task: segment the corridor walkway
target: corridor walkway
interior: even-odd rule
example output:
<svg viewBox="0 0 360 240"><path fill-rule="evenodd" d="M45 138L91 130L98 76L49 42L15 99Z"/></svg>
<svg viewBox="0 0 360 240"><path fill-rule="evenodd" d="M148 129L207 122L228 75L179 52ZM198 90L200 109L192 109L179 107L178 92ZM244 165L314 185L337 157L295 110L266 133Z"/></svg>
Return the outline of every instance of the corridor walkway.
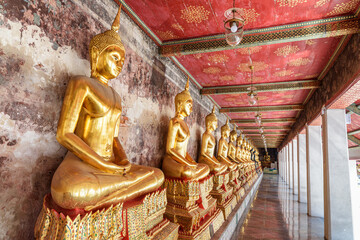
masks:
<svg viewBox="0 0 360 240"><path fill-rule="evenodd" d="M308 217L307 212L307 205L304 203L299 203L297 200L297 195L293 195L292 192L284 182L280 179L278 175L274 175L264 174L263 179L255 196L255 198L250 210L242 226L238 226L236 231L232 238L234 240L270 239L312 239L324 239L323 218Z"/></svg>

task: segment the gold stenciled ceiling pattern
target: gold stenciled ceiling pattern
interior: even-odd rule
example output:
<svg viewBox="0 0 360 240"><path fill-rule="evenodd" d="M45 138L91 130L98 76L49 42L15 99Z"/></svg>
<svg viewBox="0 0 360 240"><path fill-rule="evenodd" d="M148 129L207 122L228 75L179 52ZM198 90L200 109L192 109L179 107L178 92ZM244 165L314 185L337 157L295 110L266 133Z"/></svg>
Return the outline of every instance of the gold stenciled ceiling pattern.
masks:
<svg viewBox="0 0 360 240"><path fill-rule="evenodd" d="M257 84L262 83L267 89L270 85L285 84L292 86L301 82L313 83L321 80L343 49L341 44L346 45L349 38L337 37L343 34L352 34L359 24L349 19L339 20L328 20L327 18L359 13L360 0L248 0L235 3L235 7L240 8L243 13L247 33L255 42L242 42L253 47L224 50L221 44L221 37L224 33L223 21L225 11L233 6L233 1L213 0L174 0L170 1L136 0L125 0L154 34L163 42L164 56L171 56L181 69L190 74L202 88L207 88L211 98L221 107L245 107L249 105L246 94L210 93L214 89L222 87L226 90L241 85ZM305 89L296 91L258 91L259 105L273 105L277 106L305 103L311 96L313 90ZM283 117L294 118L298 115L298 111L287 110L281 113L275 111L266 113L267 118ZM239 114L228 113L229 118L249 119L253 117L253 113ZM321 30L326 25L326 35L321 38L316 37L312 38L311 30L318 34ZM251 79L250 61L254 67L254 75ZM270 123L276 125L279 123Z"/></svg>

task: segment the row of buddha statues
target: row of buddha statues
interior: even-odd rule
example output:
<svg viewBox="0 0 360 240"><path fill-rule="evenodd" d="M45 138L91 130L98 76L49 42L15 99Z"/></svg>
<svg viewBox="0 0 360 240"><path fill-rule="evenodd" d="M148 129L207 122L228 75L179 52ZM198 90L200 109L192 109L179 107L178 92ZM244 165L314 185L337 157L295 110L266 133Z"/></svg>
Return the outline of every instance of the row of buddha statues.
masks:
<svg viewBox="0 0 360 240"><path fill-rule="evenodd" d="M108 81L117 77L121 72L125 57L125 50L118 32L120 25L120 7L111 29L95 36L91 39L90 46L91 77L77 76L71 78L66 91L57 130L57 141L69 150L54 174L51 184L51 194L44 196L43 207L35 225L35 239L209 239L217 231L244 196L246 191L261 173L257 151L234 130L231 131L228 121L221 128L221 137L218 144L218 153L215 158L216 141L213 133L217 128L218 121L214 109L205 119L206 130L202 136L201 152L197 162L187 152L190 131L184 119L191 114L193 102L189 90L189 80L184 90L175 97L175 116L170 120L166 145L166 153L162 163L162 169L131 164L118 138L120 119L122 109L120 96L108 85Z"/></svg>

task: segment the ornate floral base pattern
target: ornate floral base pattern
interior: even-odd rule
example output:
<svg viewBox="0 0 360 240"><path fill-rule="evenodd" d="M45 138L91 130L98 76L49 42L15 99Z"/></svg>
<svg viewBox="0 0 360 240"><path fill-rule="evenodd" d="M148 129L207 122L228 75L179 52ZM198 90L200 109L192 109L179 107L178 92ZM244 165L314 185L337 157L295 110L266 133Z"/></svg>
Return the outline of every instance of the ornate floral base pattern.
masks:
<svg viewBox="0 0 360 240"><path fill-rule="evenodd" d="M179 239L210 239L216 230L221 226L224 221L224 218L217 206L216 200L208 193L214 188L213 176L210 176L200 181L189 181L178 179L165 178L164 186L167 190L168 204L166 208L165 216L171 220L172 222L180 224L179 235Z"/></svg>
<svg viewBox="0 0 360 240"><path fill-rule="evenodd" d="M43 208L37 220L35 227L35 239L42 239L62 240L69 239L127 239L131 240L144 239L177 239L179 225L170 222L167 218L162 218L167 204L166 195L166 189L162 189L148 194L135 200L117 204L116 206L111 206L105 209L98 210L95 212L87 212L81 209L71 210L67 210L63 213L52 208L54 205L50 195L46 195L44 199Z"/></svg>

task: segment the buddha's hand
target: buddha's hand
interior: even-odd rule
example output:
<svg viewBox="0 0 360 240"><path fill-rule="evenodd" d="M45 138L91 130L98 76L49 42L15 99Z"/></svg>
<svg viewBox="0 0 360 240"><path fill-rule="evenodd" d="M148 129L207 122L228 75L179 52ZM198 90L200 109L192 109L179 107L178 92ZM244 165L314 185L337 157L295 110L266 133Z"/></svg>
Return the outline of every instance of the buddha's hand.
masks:
<svg viewBox="0 0 360 240"><path fill-rule="evenodd" d="M116 174L123 174L127 172L129 170L130 165L129 161L128 164L129 166L125 165L119 165L112 162L106 162L106 164L104 164L105 169L103 170L109 173Z"/></svg>
<svg viewBox="0 0 360 240"><path fill-rule="evenodd" d="M117 162L117 165L122 168L122 171L120 172L118 172L124 174L130 170L131 166L131 164L128 159L122 159L121 161Z"/></svg>

